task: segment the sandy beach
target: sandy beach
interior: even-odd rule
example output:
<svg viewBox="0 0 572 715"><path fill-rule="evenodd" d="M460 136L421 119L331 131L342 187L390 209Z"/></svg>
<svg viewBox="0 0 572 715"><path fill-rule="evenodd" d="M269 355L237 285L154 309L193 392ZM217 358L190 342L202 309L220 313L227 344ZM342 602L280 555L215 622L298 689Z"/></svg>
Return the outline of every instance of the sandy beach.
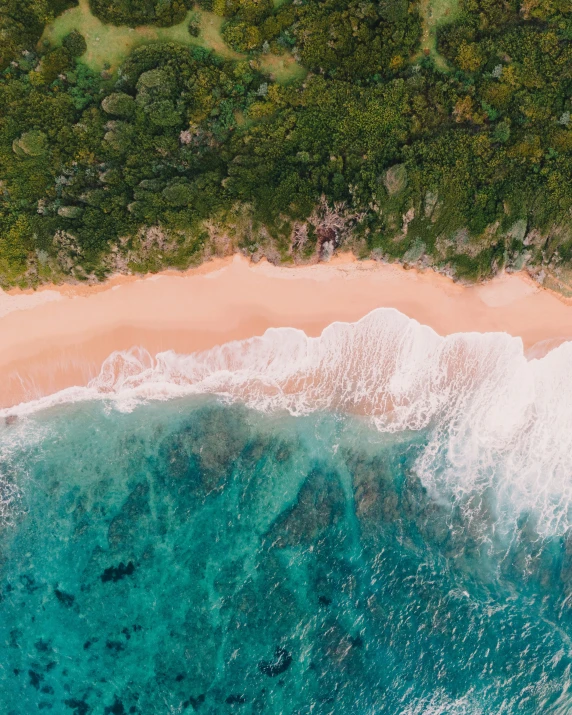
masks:
<svg viewBox="0 0 572 715"><path fill-rule="evenodd" d="M420 272L370 261L359 262L349 255L341 255L328 264L291 268L276 267L264 261L255 265L240 257L218 259L183 274L169 271L145 278L117 276L101 286L47 286L36 292L16 291L0 294L0 407L8 407L76 385L83 386L99 373L103 361L114 351L140 345L152 354L168 349L188 353L264 333L269 327L295 327L314 337L334 321L356 321L377 307L392 307L443 335L459 332L504 332L521 337L530 357L538 357L572 336L572 305L538 286L525 274L501 275L488 283L465 287L431 271Z"/></svg>

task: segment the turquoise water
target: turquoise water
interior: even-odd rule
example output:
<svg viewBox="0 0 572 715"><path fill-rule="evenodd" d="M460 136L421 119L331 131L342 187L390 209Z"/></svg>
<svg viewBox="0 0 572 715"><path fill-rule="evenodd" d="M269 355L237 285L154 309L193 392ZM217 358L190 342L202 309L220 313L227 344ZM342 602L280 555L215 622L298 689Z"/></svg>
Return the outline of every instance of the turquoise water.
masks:
<svg viewBox="0 0 572 715"><path fill-rule="evenodd" d="M143 405L126 414L103 400L50 408L0 426L0 472L4 505L0 539L0 714L23 715L40 711L69 715L140 713L398 714L411 715L572 713L572 534L566 524L562 496L545 471L542 512L511 483L506 487L486 458L476 479L452 447L446 455L433 447L463 433L458 423L380 433L366 419L322 411L296 417L277 411L269 415L210 397L188 397ZM543 517L547 503L559 526ZM428 454L434 479L428 479Z"/></svg>

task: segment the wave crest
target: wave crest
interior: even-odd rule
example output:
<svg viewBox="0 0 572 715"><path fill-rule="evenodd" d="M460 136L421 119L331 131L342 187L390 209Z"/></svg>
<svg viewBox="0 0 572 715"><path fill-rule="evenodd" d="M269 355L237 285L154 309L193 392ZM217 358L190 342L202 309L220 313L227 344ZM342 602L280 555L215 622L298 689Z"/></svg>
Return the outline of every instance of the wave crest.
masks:
<svg viewBox="0 0 572 715"><path fill-rule="evenodd" d="M270 329L262 336L228 343L203 352L183 356L168 350L153 357L141 348L113 353L105 362L99 375L88 384L89 391L123 400L124 406L133 399L158 398L184 393L213 393L246 402L249 406L263 410L285 409L295 415L326 409L368 415L374 419L378 428L384 431L420 430L451 407L451 402L467 396L479 389L494 389L509 376L518 360L527 365L520 340L501 333L463 333L442 338L429 328L392 309L378 309L356 323L333 323L317 338L308 337L303 331L288 328Z"/></svg>
<svg viewBox="0 0 572 715"><path fill-rule="evenodd" d="M128 410L146 399L162 399L191 394L215 394L264 411L285 410L298 416L322 409L368 416L381 432L428 429L428 442L415 467L427 487L441 492L444 488L461 500L476 491L483 495L491 485L500 496L497 509L517 501L521 510L539 508L539 527L560 531L572 523L572 345L565 342L540 359L526 360L521 340L502 333L461 333L444 337L393 309L377 309L356 323L333 323L314 339L295 329L270 329L262 336L226 344L206 351L183 356L168 350L154 357L140 347L113 354L106 360L99 375L83 388L72 388L53 397L20 406L15 412L25 413L58 402L97 399L113 400L120 409Z"/></svg>

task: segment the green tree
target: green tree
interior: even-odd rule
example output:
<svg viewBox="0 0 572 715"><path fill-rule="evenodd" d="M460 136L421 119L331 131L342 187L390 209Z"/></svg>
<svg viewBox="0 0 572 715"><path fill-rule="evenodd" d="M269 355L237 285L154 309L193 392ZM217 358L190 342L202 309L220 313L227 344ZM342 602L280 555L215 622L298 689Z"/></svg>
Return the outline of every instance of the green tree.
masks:
<svg viewBox="0 0 572 715"><path fill-rule="evenodd" d="M87 44L85 39L81 33L76 30L75 29L63 38L62 43L63 47L67 50L72 57L78 57L84 54L87 49Z"/></svg>

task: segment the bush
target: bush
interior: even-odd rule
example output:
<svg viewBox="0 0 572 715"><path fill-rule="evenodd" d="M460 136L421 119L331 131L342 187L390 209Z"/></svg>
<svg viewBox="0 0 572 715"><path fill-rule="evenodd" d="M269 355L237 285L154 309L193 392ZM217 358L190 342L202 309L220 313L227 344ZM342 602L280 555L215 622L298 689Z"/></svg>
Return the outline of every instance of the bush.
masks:
<svg viewBox="0 0 572 715"><path fill-rule="evenodd" d="M181 117L180 113L176 111L172 101L168 100L160 100L149 104L145 108L146 113L147 111L149 117L154 124L160 127L171 127L180 125L181 121Z"/></svg>
<svg viewBox="0 0 572 715"><path fill-rule="evenodd" d="M134 99L130 96L121 92L117 92L111 94L104 99L101 104L102 108L106 113L122 117L130 117L134 115L136 107Z"/></svg>
<svg viewBox="0 0 572 715"><path fill-rule="evenodd" d="M23 133L18 140L14 140L13 145L13 149L16 154L20 156L29 155L27 156L38 157L43 155L46 153L48 146L47 136L42 131L36 130L33 130Z"/></svg>
<svg viewBox="0 0 572 715"><path fill-rule="evenodd" d="M201 29L200 24L200 14L195 12L191 15L188 26L188 30L189 34L193 37L198 37Z"/></svg>
<svg viewBox="0 0 572 715"><path fill-rule="evenodd" d="M572 260L572 130L569 69L572 65L566 4L543 24L520 17L516 1L463 0L460 20L439 29L439 47L449 63L436 70L432 55L419 62L420 19L416 0L381 0L374 4L353 0L312 0L272 4L271 0L215 0L214 10L224 17L223 34L229 44L252 56L233 63L206 49L173 42L146 42L131 51L113 83L74 59L84 45L78 33L70 33L61 47L34 50L43 26L37 28L23 53L10 20L0 15L0 33L7 31L8 66L0 77L0 237L12 235L16 250L10 271L22 271L30 250L52 246L53 232L72 229L83 247L86 271L103 269L99 258L118 237L134 236L142 225L162 224L167 230L189 232L207 218L247 215L268 234L236 229L237 240L254 251L272 239L283 256L289 255L290 224L296 221L301 229L321 198L365 218L346 246L414 262L425 252L436 266L453 266L459 276L480 280L500 268L507 250L522 253L523 235L516 241L512 225L526 215L525 229L547 231L562 225L562 237L532 244L526 254L531 262ZM296 39L295 57L313 73L284 87L260 69L280 71L277 58L257 57ZM90 5L157 18L157 7L180 13L181 3L174 0L90 0ZM297 249L299 257L310 257L324 239L306 225ZM52 8L55 0L1 0L10 4L12 15L24 23L27 4ZM191 13L186 21L193 35L200 26L200 12ZM287 70L292 58L282 57ZM0 62L6 49L0 42Z"/></svg>
<svg viewBox="0 0 572 715"><path fill-rule="evenodd" d="M189 185L180 183L181 184L173 184L164 189L162 193L163 196L169 204L175 207L179 207L186 206L192 203L194 196L193 188Z"/></svg>
<svg viewBox="0 0 572 715"><path fill-rule="evenodd" d="M236 23L232 22L226 25L223 30L223 37L226 43L239 52L249 52L261 46L262 42L260 30L256 26L241 22Z"/></svg>
<svg viewBox="0 0 572 715"><path fill-rule="evenodd" d="M74 30L64 37L62 43L63 47L69 52L72 57L79 57L84 54L87 49L87 44L83 35L76 30Z"/></svg>
<svg viewBox="0 0 572 715"><path fill-rule="evenodd" d="M67 49L63 47L59 47L47 53L42 59L40 71L40 81L48 85L62 75L71 68L72 60L71 56Z"/></svg>
<svg viewBox="0 0 572 715"><path fill-rule="evenodd" d="M99 18L102 22L115 25L127 25L134 27L139 25L152 24L164 27L170 26L180 23L184 18L188 9L192 7L192 0L90 0L90 7L94 15Z"/></svg>

